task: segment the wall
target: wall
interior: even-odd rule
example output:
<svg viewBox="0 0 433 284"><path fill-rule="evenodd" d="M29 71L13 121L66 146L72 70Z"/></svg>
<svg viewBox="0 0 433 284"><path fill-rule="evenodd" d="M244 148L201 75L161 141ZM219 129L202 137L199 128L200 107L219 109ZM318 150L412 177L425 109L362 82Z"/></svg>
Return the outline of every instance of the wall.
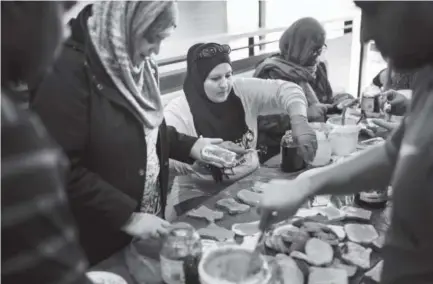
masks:
<svg viewBox="0 0 433 284"><path fill-rule="evenodd" d="M301 17L314 17L320 21L324 21L347 15L347 13L354 9L353 1L349 0L304 0L300 1L296 0L266 0L266 27L279 27L289 25Z"/></svg>
<svg viewBox="0 0 433 284"><path fill-rule="evenodd" d="M190 45L190 41L195 38L198 38L215 34L222 34L228 32L227 15L228 10L226 1L178 1L179 15L179 21L178 26L173 35L163 43L158 58L163 58L177 56L185 54ZM67 13L64 20L66 22L79 13L83 7L96 1L79 1L76 6ZM183 41L187 41L188 43L182 44Z"/></svg>
<svg viewBox="0 0 433 284"><path fill-rule="evenodd" d="M184 55L192 42L201 37L217 34L247 32L258 28L258 0L230 0L226 1L178 1L180 20L178 27L172 36L164 42L159 58L163 58ZM288 26L296 20L305 16L312 16L321 21L325 21L334 18L346 16L356 10L351 0L270 0L266 0L266 28ZM354 90L352 75L357 68L356 64L351 64L358 60L350 55L357 53L357 48L353 44L353 39L349 35L342 37L342 31L333 32L334 28L341 28L342 23L325 25L328 31L328 49L325 56L330 64L329 77L335 89ZM94 1L85 1L78 4L68 17L75 16L83 6ZM246 40L235 42L229 42L232 47L246 45ZM232 53L233 58L247 56L247 51ZM277 44L268 45L266 52L277 50ZM275 34L267 37L267 41L273 38L278 39L281 34ZM178 67L185 67L182 62ZM163 73L167 68L160 68Z"/></svg>
<svg viewBox="0 0 433 284"><path fill-rule="evenodd" d="M194 39L215 34L222 34L228 32L227 19L227 1L178 1L179 13L179 24L172 36L163 43L160 53L156 58L164 58L183 55L186 53L191 44Z"/></svg>

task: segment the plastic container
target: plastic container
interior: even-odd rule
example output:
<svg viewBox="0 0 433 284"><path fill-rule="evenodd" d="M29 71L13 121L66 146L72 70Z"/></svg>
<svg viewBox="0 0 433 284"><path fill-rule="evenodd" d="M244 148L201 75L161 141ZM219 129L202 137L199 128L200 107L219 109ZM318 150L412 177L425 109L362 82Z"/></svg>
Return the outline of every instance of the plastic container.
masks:
<svg viewBox="0 0 433 284"><path fill-rule="evenodd" d="M318 146L314 160L309 164L315 167L325 166L330 163L331 159L332 151L332 146L329 138L329 134L331 130L331 127L325 123L314 122L309 124L315 131L317 139Z"/></svg>
<svg viewBox="0 0 433 284"><path fill-rule="evenodd" d="M350 116L346 116L345 125L341 125L341 116L329 118L327 124L331 126L331 130L329 134L329 138L331 143L332 151L333 154L339 156L344 156L349 155L355 151L356 151L358 143L358 138L361 127L355 123L360 119L355 117Z"/></svg>
<svg viewBox="0 0 433 284"><path fill-rule="evenodd" d="M215 145L206 145L202 150L201 154L205 159L209 161L218 163L224 166L225 167L233 167L236 161L236 153L233 152L229 150L219 147Z"/></svg>
<svg viewBox="0 0 433 284"><path fill-rule="evenodd" d="M211 262L217 260L218 258L225 257L229 256L231 254L242 253L242 252L246 254L245 260L241 261L237 259L234 260L234 263L240 264L241 268L237 272L241 274L247 269L246 265L248 265L252 254L252 250L238 245L227 245L219 247L210 250L204 254L201 261L200 261L198 270L201 284L268 284L271 282L272 276L269 265L265 259L262 255L259 256L261 260L262 265L260 270L256 273L242 280L232 281L215 276L210 274L208 270L210 270L209 265ZM220 262L225 263L225 259ZM216 271L212 269L213 273Z"/></svg>

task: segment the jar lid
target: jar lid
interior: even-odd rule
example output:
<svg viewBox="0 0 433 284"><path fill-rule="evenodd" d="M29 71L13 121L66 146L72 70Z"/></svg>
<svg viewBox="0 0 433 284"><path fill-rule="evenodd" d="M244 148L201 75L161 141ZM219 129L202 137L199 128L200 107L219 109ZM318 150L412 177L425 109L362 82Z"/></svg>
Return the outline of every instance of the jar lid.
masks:
<svg viewBox="0 0 433 284"><path fill-rule="evenodd" d="M362 95L364 96L362 97L373 97L380 94L380 91L374 88L369 88L365 90Z"/></svg>
<svg viewBox="0 0 433 284"><path fill-rule="evenodd" d="M195 230L193 226L187 223L183 222L178 222L180 223L175 223L170 226L169 230L169 234L170 236L179 237L189 237L194 234Z"/></svg>
<svg viewBox="0 0 433 284"><path fill-rule="evenodd" d="M118 275L110 272L102 271L90 271L92 272L87 272L86 275L93 283L98 284L127 284L126 280L125 279Z"/></svg>
<svg viewBox="0 0 433 284"><path fill-rule="evenodd" d="M298 146L298 145L297 141L293 138L292 131L290 130L288 130L282 138L281 140L281 144L287 146Z"/></svg>

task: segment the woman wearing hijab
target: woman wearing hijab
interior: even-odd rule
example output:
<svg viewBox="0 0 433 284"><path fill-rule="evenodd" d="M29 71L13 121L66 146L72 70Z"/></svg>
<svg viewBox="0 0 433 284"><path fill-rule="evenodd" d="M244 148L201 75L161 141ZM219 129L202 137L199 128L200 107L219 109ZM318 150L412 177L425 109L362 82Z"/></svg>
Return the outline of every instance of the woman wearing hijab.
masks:
<svg viewBox="0 0 433 284"><path fill-rule="evenodd" d="M257 118L259 114L285 113L289 115L291 121L293 134L300 144L305 160L310 160L314 157L317 144L315 133L308 124L307 117L307 102L303 91L297 84L278 80L264 80L252 78L233 78L229 46L215 43L201 43L193 46L189 49L187 56L187 73L183 88L185 95L171 101L164 110L167 124L173 126L181 133L197 137L202 136L220 138L226 141L230 141L247 150L247 153L239 157L235 166L229 169L219 169L204 167L198 164L192 166L176 162L170 163L179 171L183 171L186 175L176 177L169 198L167 209L167 216L178 215L197 206L210 196L214 195L229 184L252 173L259 167L259 162L256 149L257 135Z"/></svg>
<svg viewBox="0 0 433 284"><path fill-rule="evenodd" d="M385 143L364 151L358 155L330 166L308 171L284 185L280 181L276 189L274 185L271 192L267 193L261 203L263 215L267 220L270 212L275 217L272 221L284 220L293 216L301 205L315 195L330 194L351 195L369 188L382 188L391 184L393 188L390 225L386 232L386 238L381 252L383 259L383 268L379 277L382 284L433 283L433 199L433 128L430 124L433 120L433 37L429 36L433 34L433 2L429 1L409 2L399 1L354 1L362 11L362 20L364 25L361 36L363 43L374 39L380 52L389 57L393 67L397 70L419 69L412 86L413 94L411 105L403 121Z"/></svg>
<svg viewBox="0 0 433 284"><path fill-rule="evenodd" d="M51 73L40 82L32 103L33 109L40 115L48 130L66 152L70 160L70 170L67 177L67 188L71 206L80 230L80 241L92 265L101 261L128 244L133 236L147 239L158 238L166 233L168 222L162 218L168 192L168 157L189 163L200 157L201 148L207 143L216 141L180 135L173 127L167 127L163 120L163 110L158 89L156 68L150 68L145 59L149 55L158 53L161 41L170 35L177 22L177 9L173 1L103 1L86 7L71 23L71 34Z"/></svg>
<svg viewBox="0 0 433 284"><path fill-rule="evenodd" d="M382 70L373 78L372 83L368 88L380 94L381 102L388 101L391 106L391 114L400 116L404 115L409 106L410 101L412 94L412 88L418 70L396 70L389 65L389 60L385 59L388 63L388 67Z"/></svg>
<svg viewBox="0 0 433 284"><path fill-rule="evenodd" d="M388 67L382 70L372 79L372 84L366 88L370 92L377 93L379 100L378 109L374 111L380 111L379 108L384 110L385 102L389 104L390 108L386 110L390 115L403 116L409 108L412 95L412 88L418 70L410 70L400 71L394 70L390 65ZM381 127L390 130L392 130L398 126L399 122L391 122L385 119L373 119L372 122Z"/></svg>
<svg viewBox="0 0 433 284"><path fill-rule="evenodd" d="M308 103L308 118L310 122L324 122L327 114L334 112L338 112L336 105L346 99L351 98L351 96L347 94L342 95L337 98L333 99L333 92L327 76L327 69L325 63L320 61L320 56L325 48L326 33L323 27L318 21L313 18L302 18L292 24L283 34L280 39L279 44L280 53L274 55L266 59L257 66L254 77L265 79L279 79L296 83L301 86L306 96ZM259 147L263 149L266 153L262 158L262 162L276 154L279 150L280 141L286 130L290 129L290 125L288 116L274 115L259 118Z"/></svg>

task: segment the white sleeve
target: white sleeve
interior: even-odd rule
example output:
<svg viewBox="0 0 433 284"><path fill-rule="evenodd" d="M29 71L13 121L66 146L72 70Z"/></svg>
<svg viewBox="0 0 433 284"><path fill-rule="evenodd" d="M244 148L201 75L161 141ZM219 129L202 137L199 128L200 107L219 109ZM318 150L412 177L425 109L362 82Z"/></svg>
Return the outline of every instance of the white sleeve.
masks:
<svg viewBox="0 0 433 284"><path fill-rule="evenodd" d="M249 107L257 110L257 114L260 115L281 114L286 113L290 115L290 116L297 115L307 116L307 100L301 87L294 83L280 80L249 78L237 78L234 83L235 92L244 97L247 107Z"/></svg>
<svg viewBox="0 0 433 284"><path fill-rule="evenodd" d="M190 129L187 117L188 112L182 106L182 98L176 98L171 100L164 109L164 117L167 125L174 127L180 133L192 136L192 129ZM170 158L169 163L170 173L176 175L188 175L193 171L191 165L171 159Z"/></svg>

